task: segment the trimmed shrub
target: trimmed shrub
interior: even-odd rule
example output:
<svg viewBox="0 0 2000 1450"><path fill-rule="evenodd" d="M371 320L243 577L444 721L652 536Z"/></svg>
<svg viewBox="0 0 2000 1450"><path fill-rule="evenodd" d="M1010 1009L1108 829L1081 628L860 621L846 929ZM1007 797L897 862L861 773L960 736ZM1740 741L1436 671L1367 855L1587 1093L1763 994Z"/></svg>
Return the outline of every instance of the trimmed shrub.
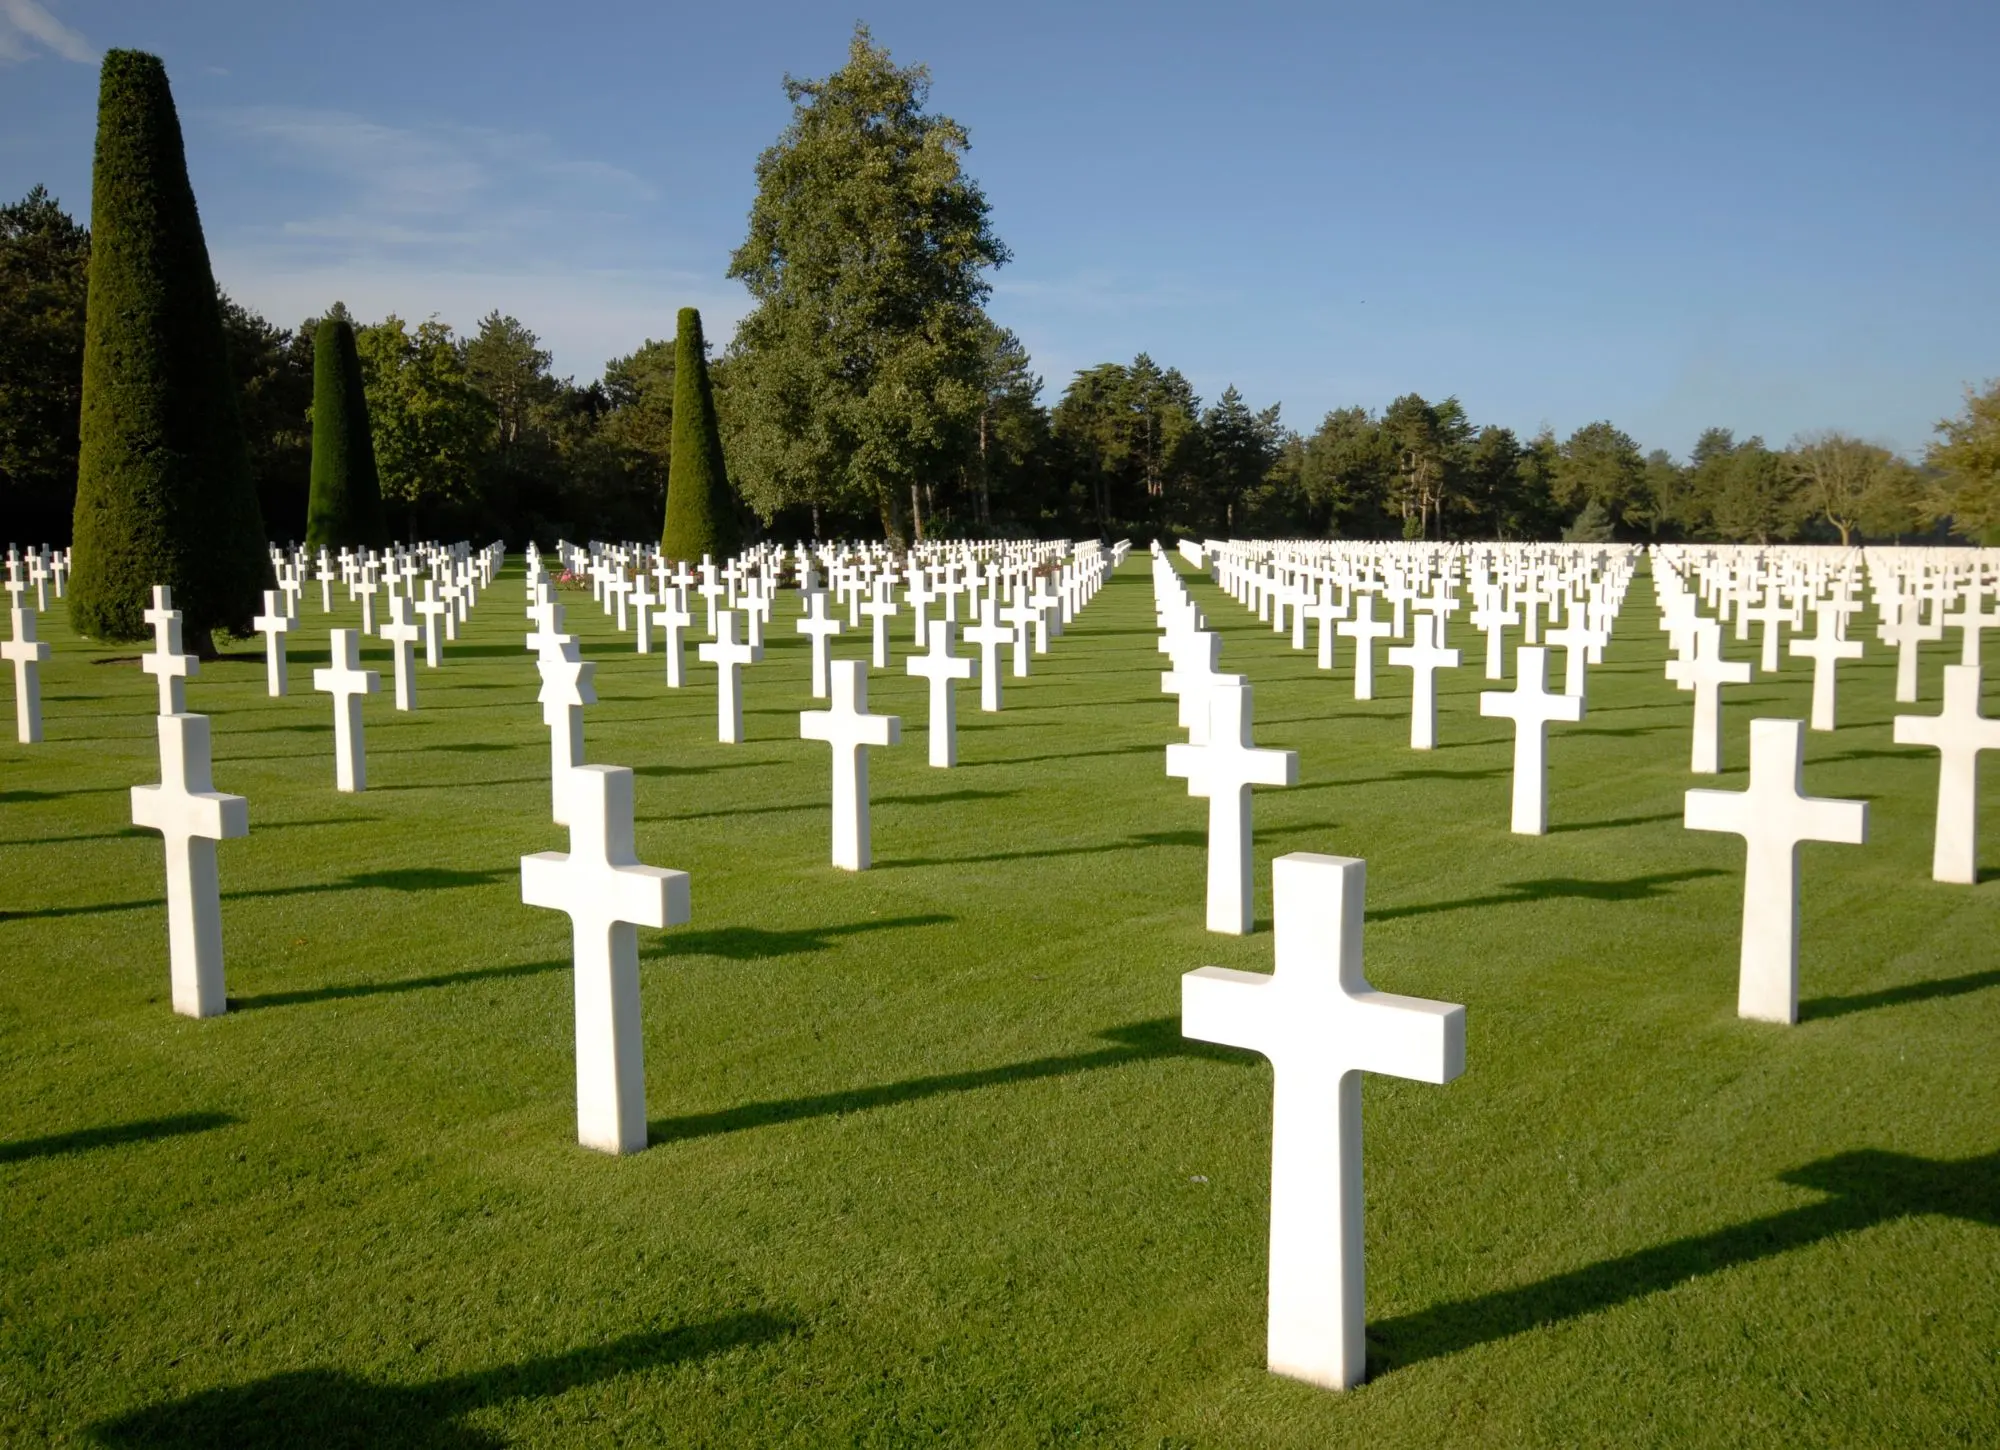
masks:
<svg viewBox="0 0 2000 1450"><path fill-rule="evenodd" d="M320 322L315 331L310 492L305 543L310 550L384 546L389 542L358 353L351 321L331 315Z"/></svg>
<svg viewBox="0 0 2000 1450"><path fill-rule="evenodd" d="M207 653L211 629L224 626L246 634L271 572L215 285L185 162L181 133L163 64L149 53L113 49L103 58L94 175L71 602L74 625L86 635L108 640L141 639L150 633L142 617L153 584L170 584L191 646Z"/></svg>
<svg viewBox="0 0 2000 1450"><path fill-rule="evenodd" d="M698 564L705 554L720 560L735 554L740 546L732 496L728 483L718 421L698 310L686 307L678 312L671 453L661 550L670 559Z"/></svg>

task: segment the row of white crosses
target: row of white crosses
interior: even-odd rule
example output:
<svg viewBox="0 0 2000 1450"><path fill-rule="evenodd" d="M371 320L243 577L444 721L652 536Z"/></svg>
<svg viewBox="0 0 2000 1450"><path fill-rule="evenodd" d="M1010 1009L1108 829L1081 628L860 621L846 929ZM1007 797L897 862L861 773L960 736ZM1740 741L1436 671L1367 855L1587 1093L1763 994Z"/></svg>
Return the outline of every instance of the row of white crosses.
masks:
<svg viewBox="0 0 2000 1450"><path fill-rule="evenodd" d="M1204 966L1183 977L1182 1021L1185 1036L1261 1052L1273 1065L1272 1153L1267 1306L1267 1364L1271 1371L1335 1390L1353 1387L1365 1375L1361 1074L1367 1071L1443 1084L1463 1074L1465 1059L1464 1007L1376 991L1363 971L1365 863L1357 859L1293 852L1272 863L1275 971L1268 975ZM1249 930L1250 786L1296 783L1297 753L1255 749L1249 738L1250 687L1238 677L1216 674L1218 641L1157 545L1153 561L1156 612L1174 665L1162 685L1180 697L1183 723L1205 719L1185 743L1168 746L1168 773L1188 777L1191 792L1210 797L1208 928L1238 934Z"/></svg>
<svg viewBox="0 0 2000 1450"><path fill-rule="evenodd" d="M69 569L70 549L30 548L9 545L5 558L5 588L8 594L9 638L0 644L0 658L11 664L16 707L17 739L20 744L41 743L43 731L39 666L51 656L51 646L38 638L38 615L47 612L51 587L57 600L62 598ZM32 588L35 592L35 604L23 604L22 595Z"/></svg>
<svg viewBox="0 0 2000 1450"><path fill-rule="evenodd" d="M71 570L71 551L69 547L57 549L46 546L25 548L10 543L4 558L4 586L9 595L9 608L20 608L22 594L32 588L36 594L34 608L40 613L48 612L51 589L56 600L64 597L65 584Z"/></svg>

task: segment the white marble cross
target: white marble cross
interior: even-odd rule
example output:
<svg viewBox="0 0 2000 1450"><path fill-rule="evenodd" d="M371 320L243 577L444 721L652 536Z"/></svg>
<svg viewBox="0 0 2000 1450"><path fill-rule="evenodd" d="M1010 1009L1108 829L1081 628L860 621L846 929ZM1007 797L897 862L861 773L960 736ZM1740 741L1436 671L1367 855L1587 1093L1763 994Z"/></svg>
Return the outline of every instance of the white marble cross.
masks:
<svg viewBox="0 0 2000 1450"><path fill-rule="evenodd" d="M1480 695L1481 716L1512 718L1515 723L1511 825L1512 833L1542 835L1547 829L1546 725L1552 721L1576 723L1584 717L1584 701L1580 696L1549 693L1546 688L1546 648L1520 645L1516 657L1516 688L1511 692L1483 691Z"/></svg>
<svg viewBox="0 0 2000 1450"><path fill-rule="evenodd" d="M1678 665L1677 684L1694 692L1694 718L1690 772L1713 775L1721 772L1724 739L1721 685L1749 683L1753 671L1749 661L1731 661L1722 657L1721 626L1713 620L1700 620L1693 631L1691 657Z"/></svg>
<svg viewBox="0 0 2000 1450"><path fill-rule="evenodd" d="M1471 623L1486 635L1485 678L1495 680L1504 679L1504 633L1507 626L1519 623L1519 611L1503 607L1504 592L1498 588L1483 592L1476 607L1469 617Z"/></svg>
<svg viewBox="0 0 2000 1450"><path fill-rule="evenodd" d="M267 643L267 692L270 697L285 697L288 689L285 636L294 624L281 598L280 591L264 591L265 613L253 619L253 626L265 635Z"/></svg>
<svg viewBox="0 0 2000 1450"><path fill-rule="evenodd" d="M1573 610L1566 625L1546 630L1546 647L1564 649L1564 693L1582 699L1587 691L1587 664L1590 650L1598 637L1585 621L1581 612Z"/></svg>
<svg viewBox="0 0 2000 1450"><path fill-rule="evenodd" d="M743 743L741 694L741 676L743 665L760 662L762 649L740 641L737 637L738 612L725 610L716 613L717 638L698 645L697 654L702 661L717 664L718 740L722 743Z"/></svg>
<svg viewBox="0 0 2000 1450"><path fill-rule="evenodd" d="M1183 976L1183 1032L1187 1037L1260 1052L1273 1067L1272 1177L1268 1269L1267 1365L1272 1372L1331 1389L1350 1389L1365 1377L1361 1075L1365 1071L1443 1085L1462 1075L1466 1061L1463 1006L1376 991L1363 969L1364 861L1296 852L1273 861L1275 971L1269 975L1206 966Z"/></svg>
<svg viewBox="0 0 2000 1450"><path fill-rule="evenodd" d="M1177 723L1188 732L1189 744L1200 745L1207 743L1209 722L1208 693L1215 686L1244 684L1246 678L1239 674L1218 672L1221 636L1213 631L1195 630L1184 634L1173 647L1174 669L1163 673L1161 679L1162 691L1177 696Z"/></svg>
<svg viewBox="0 0 2000 1450"><path fill-rule="evenodd" d="M1864 648L1861 639L1839 638L1836 612L1830 609L1818 610L1816 633L1810 637L1793 636L1788 642L1789 656L1811 658L1814 664L1810 721L1812 730L1829 732L1835 729L1836 708L1837 664L1839 660L1861 658Z"/></svg>
<svg viewBox="0 0 2000 1450"><path fill-rule="evenodd" d="M833 661L830 709L801 712L800 738L828 742L832 748L832 865L851 871L869 870L871 859L867 748L900 743L900 719L867 713L867 666L859 660ZM949 630L934 621L929 632L935 637Z"/></svg>
<svg viewBox="0 0 2000 1450"><path fill-rule="evenodd" d="M1336 633L1353 638L1355 659L1354 674L1354 699L1364 701L1373 699L1374 641L1392 633L1393 624L1374 618L1374 593L1358 593L1354 618L1336 624Z"/></svg>
<svg viewBox="0 0 2000 1450"><path fill-rule="evenodd" d="M350 629L331 630L330 666L313 671L314 690L334 695L336 789L344 793L366 790L365 743L361 697L379 690L379 673L360 668L358 631Z"/></svg>
<svg viewBox="0 0 2000 1450"><path fill-rule="evenodd" d="M17 740L23 744L39 743L43 738L39 664L51 656L51 646L37 639L37 611L31 607L16 605L10 608L11 638L0 646L0 657L12 663L16 698Z"/></svg>
<svg viewBox="0 0 2000 1450"><path fill-rule="evenodd" d="M1417 750L1434 749L1436 742L1436 693L1435 674L1438 669L1458 667L1460 652L1454 648L1443 648L1439 638L1444 628L1443 617L1429 613L1417 613L1414 617L1414 641L1411 645L1391 647L1387 656L1389 665L1412 668L1413 686L1410 747Z"/></svg>
<svg viewBox="0 0 2000 1450"><path fill-rule="evenodd" d="M913 655L905 661L908 674L926 678L929 682L929 707L927 723L928 763L934 767L950 768L956 764L955 685L958 680L971 680L977 674L978 662L970 657L959 657L952 654L955 626L937 620L927 632L929 649L926 653Z"/></svg>
<svg viewBox="0 0 2000 1450"><path fill-rule="evenodd" d="M160 831L164 837L172 1003L176 1013L201 1019L226 1012L216 840L248 835L246 798L213 791L209 718L201 715L170 714L158 716L162 782L131 788L132 820L139 827Z"/></svg>
<svg viewBox="0 0 2000 1450"><path fill-rule="evenodd" d="M1921 616L1921 599L1915 595L1897 595L1893 601L1886 618L1878 627L1878 639L1898 650L1895 697L1897 703L1915 703L1919 698L1920 647L1922 643L1942 639L1942 625L1924 623Z"/></svg>
<svg viewBox="0 0 2000 1450"><path fill-rule="evenodd" d="M578 1141L587 1147L610 1153L640 1152L647 1141L636 927L666 928L691 919L690 882L687 873L641 865L635 851L633 774L627 767L576 766L571 781L570 852L543 852L521 858L523 903L565 912L572 920Z"/></svg>
<svg viewBox="0 0 2000 1450"><path fill-rule="evenodd" d="M437 669L441 664L441 632L439 628L439 617L449 620L455 616L451 604L437 597L433 581L425 580L421 600L414 605L415 611L422 618L426 668Z"/></svg>
<svg viewBox="0 0 2000 1450"><path fill-rule="evenodd" d="M1217 684L1205 690L1210 717L1206 742L1168 744L1166 774L1188 780L1189 795L1209 799L1206 925L1211 932L1246 935L1253 927L1251 785L1288 786L1298 783L1298 752L1254 747L1252 740L1253 697L1249 684Z"/></svg>
<svg viewBox="0 0 2000 1450"><path fill-rule="evenodd" d="M890 663L888 621L900 612L900 607L891 596L891 590L887 579L878 579L873 586L872 598L860 606L861 613L870 619L872 630L872 668L887 669Z"/></svg>
<svg viewBox="0 0 2000 1450"><path fill-rule="evenodd" d="M1927 746L1940 751L1938 797L1934 842L1933 880L1977 885L1977 755L1984 750L2000 750L2000 720L1981 715L1982 671L1978 665L1945 666L1943 707L1938 716L1897 715L1892 723L1895 743Z"/></svg>
<svg viewBox="0 0 2000 1450"><path fill-rule="evenodd" d="M843 632L843 622L829 614L828 595L822 591L814 591L807 596L805 614L795 624L796 632L810 636L812 696L818 700L828 698L828 667L831 660L831 638Z"/></svg>
<svg viewBox="0 0 2000 1450"><path fill-rule="evenodd" d="M380 627L380 636L392 645L395 708L399 711L411 711L416 708L414 646L423 635L423 628L414 620L410 598L402 594L391 594L388 600L389 620Z"/></svg>
<svg viewBox="0 0 2000 1450"><path fill-rule="evenodd" d="M653 591L647 575L642 571L634 579L630 593L636 642L636 653L646 654L651 652L651 633L654 606L662 601Z"/></svg>
<svg viewBox="0 0 2000 1450"><path fill-rule="evenodd" d="M199 673L199 658L182 652L182 615L172 607L170 586L156 585L153 589L153 606L144 613L144 619L155 628L155 650L141 658L142 671L156 676L159 693L159 713L163 715L185 713L185 679Z"/></svg>
<svg viewBox="0 0 2000 1450"><path fill-rule="evenodd" d="M999 650L1012 641L1013 630L999 621L996 599L990 594L985 597L981 606L980 623L967 627L964 633L965 641L980 648L980 663L981 709L988 712L999 711L1002 707L1001 672L999 666ZM952 617L947 596L947 621Z"/></svg>
<svg viewBox="0 0 2000 1450"><path fill-rule="evenodd" d="M1304 607L1302 617L1317 624L1317 644L1316 667L1322 670L1331 670L1334 666L1336 625L1348 616L1348 606L1334 602L1331 584L1322 584L1312 601Z"/></svg>
<svg viewBox="0 0 2000 1450"><path fill-rule="evenodd" d="M538 695L545 723L551 731L551 785L552 819L559 825L569 824L569 787L574 773L584 762L584 705L595 704L594 663L583 660L577 641L564 635L557 644L540 652L536 661L542 682Z"/></svg>
<svg viewBox="0 0 2000 1450"><path fill-rule="evenodd" d="M660 601L662 607L652 613L652 622L662 630L662 650L665 661L665 684L671 688L680 688L683 683L683 634L693 623L692 611L687 605L684 591L677 586L665 591Z"/></svg>
<svg viewBox="0 0 2000 1450"><path fill-rule="evenodd" d="M1032 641L1031 628L1039 617L1039 611L1023 598L999 610L1000 616L1013 630L1011 665L1011 674L1018 679L1029 676Z"/></svg>
<svg viewBox="0 0 2000 1450"><path fill-rule="evenodd" d="M1799 905L1798 845L1807 840L1851 844L1867 842L1867 802L1808 797L1803 794L1804 723L1793 719L1756 719L1751 722L1750 779L1745 792L1692 789L1685 793L1686 828L1743 834L1747 844L1738 1010L1743 1018L1789 1024L1797 1021Z"/></svg>

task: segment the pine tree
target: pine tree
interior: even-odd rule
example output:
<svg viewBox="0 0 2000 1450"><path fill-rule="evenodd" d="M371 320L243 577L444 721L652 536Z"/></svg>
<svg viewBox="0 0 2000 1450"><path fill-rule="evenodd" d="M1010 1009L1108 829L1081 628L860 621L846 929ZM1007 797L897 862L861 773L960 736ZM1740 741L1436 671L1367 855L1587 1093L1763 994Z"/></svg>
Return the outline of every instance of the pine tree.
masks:
<svg viewBox="0 0 2000 1450"><path fill-rule="evenodd" d="M142 617L153 584L171 585L191 644L206 653L212 628L247 631L270 572L214 280L186 167L182 139L164 67L157 56L112 49L103 59L92 199L92 224L74 543L72 617L80 632L103 639L139 639L149 633Z"/></svg>
<svg viewBox="0 0 2000 1450"><path fill-rule="evenodd" d="M679 311L676 342L672 446L661 549L669 559L698 563L706 554L719 560L734 555L739 548L738 531L727 476L699 314L693 307Z"/></svg>
<svg viewBox="0 0 2000 1450"><path fill-rule="evenodd" d="M388 540L362 375L353 326L336 303L336 309L315 330L311 481L305 543L312 550L384 546Z"/></svg>

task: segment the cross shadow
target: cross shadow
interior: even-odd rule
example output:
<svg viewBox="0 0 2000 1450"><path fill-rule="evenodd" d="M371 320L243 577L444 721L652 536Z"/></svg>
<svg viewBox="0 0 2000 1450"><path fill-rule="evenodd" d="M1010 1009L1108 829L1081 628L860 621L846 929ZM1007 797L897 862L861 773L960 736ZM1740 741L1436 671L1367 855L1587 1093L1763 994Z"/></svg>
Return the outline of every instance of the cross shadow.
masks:
<svg viewBox="0 0 2000 1450"><path fill-rule="evenodd" d="M1598 736L1624 738L1633 738L1658 732L1673 727L1663 725L1639 727L1581 727L1569 729L1563 733L1572 736Z"/></svg>
<svg viewBox="0 0 2000 1450"><path fill-rule="evenodd" d="M889 869L1047 859L1069 856L1115 853L1152 846L1207 846L1207 833L1197 830L1137 833L1117 841L1084 845L947 857L907 858L874 861L874 869Z"/></svg>
<svg viewBox="0 0 2000 1450"><path fill-rule="evenodd" d="M993 1067L940 1074L834 1092L745 1104L717 1111L653 1120L649 1125L649 1143L658 1144L897 1105L946 1094L1071 1075L1166 1057L1189 1056L1241 1066L1257 1064L1257 1056L1183 1038L1178 1016L1132 1023L1096 1034L1114 1045L1088 1052L1050 1056Z"/></svg>
<svg viewBox="0 0 2000 1450"><path fill-rule="evenodd" d="M441 752L464 753L489 753L531 748L525 743L517 745L494 742L459 742L414 746L374 747L369 750L369 754L392 754Z"/></svg>
<svg viewBox="0 0 2000 1450"><path fill-rule="evenodd" d="M1020 794L1016 789L985 789L963 788L955 790L917 795L885 796L876 797L873 803L877 805L923 805L1008 798Z"/></svg>
<svg viewBox="0 0 2000 1450"><path fill-rule="evenodd" d="M130 786L115 786L83 787L57 791L33 789L0 790L0 804L28 803L61 800L74 796L96 794L119 794L128 792Z"/></svg>
<svg viewBox="0 0 2000 1450"><path fill-rule="evenodd" d="M658 764L634 766L630 767L635 776L664 778L700 775L722 770L748 768L772 763L758 760L729 760L697 765L680 765Z"/></svg>
<svg viewBox="0 0 2000 1450"><path fill-rule="evenodd" d="M1371 1373L1385 1373L1559 1322L1598 1312L1704 1276L1898 1219L1937 1214L2000 1228L2000 1154L1941 1162L1871 1148L1841 1153L1780 1175L1780 1181L1829 1195L1820 1201L1705 1234L1676 1240L1526 1285L1437 1305L1369 1326Z"/></svg>
<svg viewBox="0 0 2000 1450"><path fill-rule="evenodd" d="M971 761L960 761L956 768L985 767L1032 764L1086 758L1159 753L1163 745L1148 743L1102 750L1083 751Z"/></svg>
<svg viewBox="0 0 2000 1450"><path fill-rule="evenodd" d="M1596 881L1567 878L1545 878L1504 884L1500 893L1452 901L1385 908L1368 912L1370 920L1392 919L1454 910L1518 904L1551 899L1578 899L1605 902L1621 902L1651 899L1661 894L1663 887L1702 878L1729 874L1717 868L1693 868L1621 880Z"/></svg>
<svg viewBox="0 0 2000 1450"><path fill-rule="evenodd" d="M1866 993L1810 999L1799 1003L1800 1021L1831 1018L1884 1007L1962 995L2000 985L2000 970L1988 970L1954 977L1899 985Z"/></svg>
<svg viewBox="0 0 2000 1450"><path fill-rule="evenodd" d="M0 1143L0 1165L138 1142L149 1142L231 1125L240 1120L230 1115L216 1112L188 1113L79 1130L11 1143Z"/></svg>
<svg viewBox="0 0 2000 1450"><path fill-rule="evenodd" d="M139 838L154 836L153 832L135 826L107 832L89 833L0 841L0 847L36 846L107 840Z"/></svg>
<svg viewBox="0 0 2000 1450"><path fill-rule="evenodd" d="M769 930L752 927L731 927L691 932L669 932L648 946L641 954L649 958L711 956L740 961L781 957L825 950L838 939L869 932L955 923L959 919L947 914L931 913L892 918L872 919L835 926L789 930Z"/></svg>
<svg viewBox="0 0 2000 1450"><path fill-rule="evenodd" d="M547 1398L622 1375L648 1372L785 1337L796 1329L795 1321L764 1312L747 1312L667 1330L633 1334L602 1344L414 1385L384 1384L332 1369L291 1370L246 1384L208 1390L90 1426L97 1439L107 1446L289 1448L367 1446L374 1450L415 1450L419 1447L484 1450L511 1443L504 1437L458 1423L468 1413L516 1400Z"/></svg>
<svg viewBox="0 0 2000 1450"><path fill-rule="evenodd" d="M459 791L515 785L548 785L548 776L537 776L475 781L428 781L369 786L369 792L379 791L388 792L396 791L445 790Z"/></svg>
<svg viewBox="0 0 2000 1450"><path fill-rule="evenodd" d="M337 985L228 998L230 1011L253 1010L455 986L473 982L521 977L568 969L572 966L568 960L548 961L481 968L391 981Z"/></svg>
<svg viewBox="0 0 2000 1450"><path fill-rule="evenodd" d="M1683 820L1683 812L1676 812L1620 818L1601 821L1566 823L1550 826L1550 834L1609 829L1619 829L1654 823Z"/></svg>
<svg viewBox="0 0 2000 1450"><path fill-rule="evenodd" d="M343 891L381 889L410 893L493 884L512 875L512 870L469 871L426 867L397 869L354 874L337 881L221 892L224 901L286 897ZM138 900L22 910L0 910L0 921L19 919L45 919L104 914L152 908L164 904L163 896Z"/></svg>

